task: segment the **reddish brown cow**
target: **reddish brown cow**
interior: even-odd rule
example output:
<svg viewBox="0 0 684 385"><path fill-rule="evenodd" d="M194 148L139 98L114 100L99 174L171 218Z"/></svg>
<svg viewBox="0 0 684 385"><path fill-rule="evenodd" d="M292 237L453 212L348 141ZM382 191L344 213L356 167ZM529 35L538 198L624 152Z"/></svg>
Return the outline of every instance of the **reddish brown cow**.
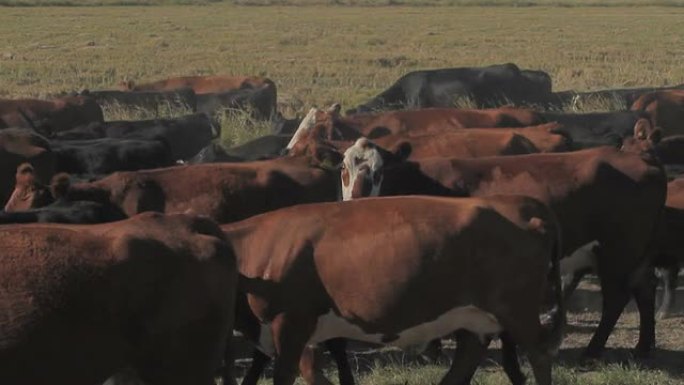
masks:
<svg viewBox="0 0 684 385"><path fill-rule="evenodd" d="M24 211L33 208L42 207L51 203L53 200L50 190L44 185L36 180L34 169L30 163L22 163L17 168L15 188L12 194L4 207L4 212L9 212Z"/></svg>
<svg viewBox="0 0 684 385"><path fill-rule="evenodd" d="M666 179L662 169L639 154L622 152L614 148L606 147L561 154L539 154L473 159L432 159L413 162L392 162L390 155L379 150L371 143L359 144L346 150L342 173L343 197L349 199L372 195L430 194L434 195L483 196L506 193L528 195L549 204L557 214L563 231L564 255L569 255L582 246L598 241L597 262L604 300L601 321L585 353L592 358L600 354L617 320L631 296L635 297L640 313L640 334L636 352L643 354L650 352L655 343L654 316L654 287L647 271L652 275L650 246L664 205L666 193Z"/></svg>
<svg viewBox="0 0 684 385"><path fill-rule="evenodd" d="M171 91L186 88L192 88L196 94L218 93L247 88L260 88L267 84L275 90L275 85L272 80L263 77L245 76L185 76L181 77L174 77L149 83L137 84L131 80L125 81L120 84L120 89L126 91Z"/></svg>
<svg viewBox="0 0 684 385"><path fill-rule="evenodd" d="M55 161L54 155L50 149L49 143L42 137L28 130L18 129L6 129L0 131L0 201L3 204L8 201L13 191L15 182L15 177L19 165L27 162L31 164L34 170L33 175L36 182L41 184L48 183L54 173Z"/></svg>
<svg viewBox="0 0 684 385"><path fill-rule="evenodd" d="M310 158L294 157L254 162L223 164L200 164L130 172L118 172L95 182L75 184L70 189L69 196L70 200L88 200L113 204L129 216L146 211L155 211L169 213L190 213L207 216L221 223L239 220L263 212L300 203L337 200L336 173L311 164Z"/></svg>
<svg viewBox="0 0 684 385"><path fill-rule="evenodd" d="M305 345L339 337L404 347L424 343L456 331L458 345L452 366L443 383L467 384L482 359L491 337L504 332L527 352L538 384L551 384L551 354L561 342L564 314L560 289L557 224L550 210L534 199L511 196L495 197L460 199L429 197L405 197L370 199L351 202L302 205L268 213L222 227L236 254L241 275L241 287L247 295L248 307L262 325L259 341L263 350L276 356L273 384L284 385L293 384ZM546 298L557 306L550 327L541 326L539 315Z"/></svg>
<svg viewBox="0 0 684 385"><path fill-rule="evenodd" d="M652 125L663 130L664 135L684 134L684 90L669 90L648 93L643 95L636 100L631 108L632 110L648 112L651 116Z"/></svg>
<svg viewBox="0 0 684 385"><path fill-rule="evenodd" d="M16 127L27 128L33 128L44 134L48 134L67 130L94 122L104 122L103 113L100 107L93 99L80 96L67 96L49 100L25 99L0 99L0 128Z"/></svg>
<svg viewBox="0 0 684 385"><path fill-rule="evenodd" d="M125 366L131 365L146 383L152 385L211 385L233 324L237 275L234 256L218 226L210 220L182 215L165 216L153 212L127 220L103 225L63 225L47 224L0 226L0 283L0 383L42 385L55 384L88 385L100 383Z"/></svg>
<svg viewBox="0 0 684 385"><path fill-rule="evenodd" d="M326 127L327 139L355 140L362 136L373 139L392 134L422 135L432 132L441 132L446 129L461 128L525 127L545 123L539 114L529 109L506 107L479 110L469 109L441 108L431 108L416 110L408 110L392 111L375 114L361 114L342 117L339 115L340 105L336 104L326 110L312 108L300 124L287 148L289 149L302 137L318 123L322 123Z"/></svg>

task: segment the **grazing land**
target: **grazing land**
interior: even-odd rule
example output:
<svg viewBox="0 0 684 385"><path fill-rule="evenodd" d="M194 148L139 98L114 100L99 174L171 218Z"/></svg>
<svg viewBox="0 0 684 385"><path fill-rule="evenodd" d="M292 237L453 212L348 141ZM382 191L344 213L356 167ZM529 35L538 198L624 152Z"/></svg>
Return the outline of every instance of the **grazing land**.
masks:
<svg viewBox="0 0 684 385"><path fill-rule="evenodd" d="M549 0L523 2L494 0L485 3L497 7L420 7L416 4L475 4L466 0L388 1L339 1L343 5L409 4L415 6L370 7L325 6L321 5L250 7L206 1L204 6L178 6L184 1L148 1L172 5L137 7L13 7L0 9L0 97L44 96L64 91L112 88L125 79L150 80L177 75L208 74L253 74L267 76L277 82L281 112L290 117L305 112L310 106L340 102L346 108L371 98L407 71L430 68L486 65L513 61L522 67L545 70L552 75L555 90L588 90L615 87L658 86L684 83L684 7L681 1L646 2L638 1L581 0L571 3ZM555 378L558 384L684 384L684 320L683 315L658 323L658 347L653 358L636 366L627 352L637 340L637 320L634 312L624 316L609 343L607 364L590 370L576 365L580 349L585 346L598 319L595 305L585 312L575 308ZM419 365L401 355L371 355L355 355L361 383L374 385L437 384L445 369L444 365ZM238 143L267 132L268 126L253 126L239 115L228 122L223 131L225 144ZM59 4L120 5L127 1L109 0L7 0L0 3L19 5ZM474 384L508 384L499 366L491 363L476 375ZM149 111L120 111L114 108L107 110L108 119L149 117ZM266 0L249 4L303 4L320 3L315 0ZM511 8L508 4L537 6ZM169 116L184 111L168 111Z"/></svg>
<svg viewBox="0 0 684 385"><path fill-rule="evenodd" d="M588 90L612 87L658 86L684 83L684 7L402 7L286 6L248 7L217 3L204 6L88 7L7 7L0 14L0 97L39 96L64 91L112 88L124 79L150 80L177 75L212 74L254 74L268 76L278 84L280 111L286 116L301 114L312 106L340 102L344 108L364 101L385 88L404 73L418 69L483 65L513 61L522 67L545 70L553 76L555 90L573 89ZM223 143L234 144L266 132L268 128L263 125L244 131L244 119L238 117L225 122ZM124 118L132 114L108 111L109 119ZM590 109L607 109L603 105Z"/></svg>

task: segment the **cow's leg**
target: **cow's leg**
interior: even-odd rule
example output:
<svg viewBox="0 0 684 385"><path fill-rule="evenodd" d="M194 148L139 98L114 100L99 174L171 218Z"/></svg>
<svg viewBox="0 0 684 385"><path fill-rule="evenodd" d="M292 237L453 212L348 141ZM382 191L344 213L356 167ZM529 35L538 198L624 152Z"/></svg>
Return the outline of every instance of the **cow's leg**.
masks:
<svg viewBox="0 0 684 385"><path fill-rule="evenodd" d="M231 333L228 339L224 353L223 366L221 369L221 376L223 385L237 385L236 378L234 370L234 358L233 349L234 343L232 342L234 338Z"/></svg>
<svg viewBox="0 0 684 385"><path fill-rule="evenodd" d="M311 345L306 345L303 350L299 363L299 369L303 378L308 385L333 385L323 374L320 369L320 363L322 362L321 351L317 346Z"/></svg>
<svg viewBox="0 0 684 385"><path fill-rule="evenodd" d="M640 318L640 327L639 340L636 349L637 356L648 356L651 352L655 345L655 278L651 267L633 290L633 294L635 298L639 312Z"/></svg>
<svg viewBox="0 0 684 385"><path fill-rule="evenodd" d="M503 332L500 336L502 347L502 364L505 372L513 385L522 385L527 381L521 370L518 356L517 347L515 343L507 332Z"/></svg>
<svg viewBox="0 0 684 385"><path fill-rule="evenodd" d="M563 285L563 294L564 298L568 298L574 293L584 277L584 276L590 272L590 270L582 270L578 271L571 275L571 278L569 283Z"/></svg>
<svg viewBox="0 0 684 385"><path fill-rule="evenodd" d="M613 330L616 323L629 300L630 296L629 289L623 285L627 283L619 281L617 277L613 276L607 276L604 274L598 274L601 282L602 304L602 312L599 324L589 344L584 353L584 358L598 358L602 352L609 336Z"/></svg>
<svg viewBox="0 0 684 385"><path fill-rule="evenodd" d="M439 339L434 339L428 343L426 347L421 354L421 357L426 361L432 363L437 363L442 349L441 340Z"/></svg>
<svg viewBox="0 0 684 385"><path fill-rule="evenodd" d="M465 385L470 383L470 381L486 353L488 343L482 343L477 335L465 330L458 330L455 334L457 345L451 367L440 383L440 385Z"/></svg>
<svg viewBox="0 0 684 385"><path fill-rule="evenodd" d="M240 385L256 385L260 378L266 365L270 360L271 358L257 349L254 349L252 356L252 362L248 371L242 381ZM225 381L224 379L224 384L226 384Z"/></svg>
<svg viewBox="0 0 684 385"><path fill-rule="evenodd" d="M277 356L275 360L273 375L273 385L292 385L297 377L298 371L298 366L307 342L315 329L316 321L316 317L301 314L281 313L273 320L271 325Z"/></svg>
<svg viewBox="0 0 684 385"><path fill-rule="evenodd" d="M678 284L679 264L675 262L674 264L662 269L659 269L659 275L663 283L663 297L662 302L657 314L657 319L662 319L666 318L674 311L675 295Z"/></svg>
<svg viewBox="0 0 684 385"><path fill-rule="evenodd" d="M538 348L529 349L527 354L536 381L538 385L552 385L552 357L549 353Z"/></svg>
<svg viewBox="0 0 684 385"><path fill-rule="evenodd" d="M325 346L331 354L337 364L339 384L342 385L354 385L355 381L353 375L346 351L347 341L343 338L335 338L325 342Z"/></svg>

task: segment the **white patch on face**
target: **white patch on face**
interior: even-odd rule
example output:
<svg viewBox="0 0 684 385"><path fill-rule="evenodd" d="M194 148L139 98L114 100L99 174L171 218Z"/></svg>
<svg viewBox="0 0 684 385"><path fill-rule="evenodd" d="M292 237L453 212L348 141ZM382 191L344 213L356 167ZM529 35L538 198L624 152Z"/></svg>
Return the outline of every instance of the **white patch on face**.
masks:
<svg viewBox="0 0 684 385"><path fill-rule="evenodd" d="M575 250L570 256L569 256L560 260L560 272L563 283L563 287L567 286L572 279L575 272L588 268L595 269L597 255L593 252L593 248L598 245L598 241L593 241Z"/></svg>
<svg viewBox="0 0 684 385"><path fill-rule="evenodd" d="M353 199L352 194L357 179L361 170L365 168L368 172L362 177L368 178L372 186L369 196L378 196L383 177L373 178L376 173L381 172L384 162L378 150L371 145L366 138L359 138L354 145L345 150L343 162L344 172L346 172L348 177L347 184L345 184L345 178L342 178L342 196L345 201Z"/></svg>
<svg viewBox="0 0 684 385"><path fill-rule="evenodd" d="M502 329L495 316L472 305L454 308L443 314L436 319L399 332L396 340L386 342L382 341L383 334L367 334L358 326L353 324L331 311L322 316L318 320L316 329L309 341L310 344L319 343L332 338L342 337L359 341L396 346L405 349L413 346L426 344L436 338L440 338L460 329L464 329L474 333L484 342L486 338L498 334Z"/></svg>
<svg viewBox="0 0 684 385"><path fill-rule="evenodd" d="M303 136L304 138L315 125L316 121L316 113L320 111L319 109L315 108L311 108L307 114L302 120L289 143L287 144L286 149L290 150Z"/></svg>

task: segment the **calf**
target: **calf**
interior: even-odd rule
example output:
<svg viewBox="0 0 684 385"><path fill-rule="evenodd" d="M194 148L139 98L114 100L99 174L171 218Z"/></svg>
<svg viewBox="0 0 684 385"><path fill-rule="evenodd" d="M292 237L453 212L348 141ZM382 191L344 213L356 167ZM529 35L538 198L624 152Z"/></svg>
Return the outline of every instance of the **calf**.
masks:
<svg viewBox="0 0 684 385"><path fill-rule="evenodd" d="M22 211L37 207L41 207L51 203L53 200L48 188L36 180L35 170L30 163L22 163L17 168L15 187L9 199L4 207L4 212L9 212Z"/></svg>
<svg viewBox="0 0 684 385"><path fill-rule="evenodd" d="M275 85L270 79L261 77L239 76L185 76L181 77L174 77L153 82L148 83L138 84L131 80L125 81L120 84L121 91L173 91L185 88L190 88L197 94L217 93L239 89L258 88L267 85L272 85L275 89Z"/></svg>
<svg viewBox="0 0 684 385"><path fill-rule="evenodd" d="M166 216L149 213L124 221L98 225L63 225L49 224L0 226L0 280L3 286L0 295L0 383L41 385L56 384L89 385L101 383L114 373L129 365L150 385L211 385L233 324L237 275L234 257L218 227L211 220L181 215Z"/></svg>
<svg viewBox="0 0 684 385"><path fill-rule="evenodd" d="M237 256L241 288L247 296L248 309L261 323L261 347L275 357L274 383L292 384L305 345L339 337L404 347L424 343L456 331L458 345L452 366L443 383L468 383L482 358L490 339L503 332L527 351L538 384L551 384L551 355L561 342L564 317L558 269L559 243L556 221L546 206L530 198L502 196L468 199L425 197L406 197L371 199L354 202L303 205L260 215L244 221L222 227ZM551 325L541 326L539 317L546 299L556 306Z"/></svg>

